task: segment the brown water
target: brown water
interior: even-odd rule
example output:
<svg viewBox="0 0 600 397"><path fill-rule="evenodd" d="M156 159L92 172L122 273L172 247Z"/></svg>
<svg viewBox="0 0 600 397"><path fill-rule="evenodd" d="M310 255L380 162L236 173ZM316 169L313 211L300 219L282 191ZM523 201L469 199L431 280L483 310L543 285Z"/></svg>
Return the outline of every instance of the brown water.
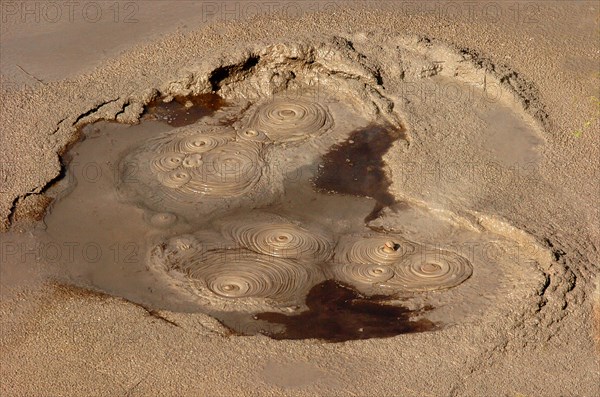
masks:
<svg viewBox="0 0 600 397"><path fill-rule="evenodd" d="M395 199L388 190L391 183L386 172L386 166L382 158L394 142L402 137L401 133L390 126L375 125L373 124L355 131L351 133L347 140L334 146L324 155L320 164L318 175L314 182L316 188L324 192L352 195L362 197L369 197L377 200L374 208L365 218L366 223L378 217L380 212L383 208L391 206L395 203Z"/></svg>
<svg viewBox="0 0 600 397"><path fill-rule="evenodd" d="M432 322L422 318L417 320L413 318L421 315L430 308L426 307L420 310L411 310L398 304L394 305L382 303L390 298L386 296L375 296L365 297L349 286L341 284L333 280L328 280L312 288L305 300L309 310L297 315L286 315L279 313L260 313L254 316L258 320L262 320L274 324L281 324L285 326L284 331L265 334L275 339L319 339L331 342L339 342L362 339L390 337L405 333L429 331L436 329L436 325Z"/></svg>
<svg viewBox="0 0 600 397"><path fill-rule="evenodd" d="M162 121L174 127L180 127L192 124L204 117L209 116L226 105L226 101L216 94L209 93L185 97L175 96L169 101L165 101L165 98L158 98L149 103L146 108L144 116L144 120L153 120Z"/></svg>

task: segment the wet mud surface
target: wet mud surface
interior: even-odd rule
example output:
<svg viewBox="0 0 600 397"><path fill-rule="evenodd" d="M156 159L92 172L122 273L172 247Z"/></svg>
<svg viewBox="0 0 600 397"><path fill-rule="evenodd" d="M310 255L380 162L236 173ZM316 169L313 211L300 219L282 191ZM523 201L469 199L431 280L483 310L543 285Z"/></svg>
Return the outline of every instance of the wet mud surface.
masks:
<svg viewBox="0 0 600 397"><path fill-rule="evenodd" d="M478 229L456 215L445 217L416 201L397 200L391 190L395 177L388 162L392 150L400 150L399 142L408 142L404 126L381 98L363 94L348 103L337 92L324 90L320 98L258 93L256 100L236 97L235 92L246 89L242 82L223 75L217 87L227 100L215 93L155 98L146 107L139 124L130 126L101 122L85 126L82 131L85 139L71 150L67 178L54 188L56 199L46 220L46 240L56 245L85 247L78 259L65 263L66 271L75 284L90 286L150 308L209 314L240 335L264 334L274 339L319 339L332 342L389 337L404 333L431 331L456 322L471 321L497 304L499 296L526 284L530 256L510 257L509 252L522 244L505 236ZM249 68L262 80L260 59ZM494 254L476 249L494 243Z"/></svg>

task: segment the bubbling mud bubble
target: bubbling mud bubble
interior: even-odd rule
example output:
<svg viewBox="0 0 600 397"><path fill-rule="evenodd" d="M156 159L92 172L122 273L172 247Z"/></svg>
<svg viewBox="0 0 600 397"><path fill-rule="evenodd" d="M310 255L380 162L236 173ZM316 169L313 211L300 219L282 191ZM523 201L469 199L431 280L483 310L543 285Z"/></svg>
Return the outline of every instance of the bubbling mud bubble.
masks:
<svg viewBox="0 0 600 397"><path fill-rule="evenodd" d="M174 268L186 274L190 282L201 295L204 291L225 298L267 298L283 302L302 300L305 293L318 282L324 279L322 272L317 266L302 264L291 259L267 256L243 250L212 250L187 257L185 261L172 261L168 255L164 257L169 263L165 264L165 269Z"/></svg>
<svg viewBox="0 0 600 397"><path fill-rule="evenodd" d="M223 238L221 234L210 230L203 230L190 234L184 234L171 237L150 249L150 267L163 273L172 271L185 272L187 265L190 261L203 261L205 253L211 250L230 250L238 247L233 243Z"/></svg>
<svg viewBox="0 0 600 397"><path fill-rule="evenodd" d="M183 186L191 180L191 175L187 171L183 170L174 170L167 173L161 173L157 175L158 180L162 183L165 187L173 189L181 188Z"/></svg>
<svg viewBox="0 0 600 397"><path fill-rule="evenodd" d="M169 258L169 262L173 265L171 267L177 267L188 259L202 255L207 250L194 235L187 234L170 238L163 246L164 254ZM163 270L167 270L170 268L166 264L162 264Z"/></svg>
<svg viewBox="0 0 600 397"><path fill-rule="evenodd" d="M163 173L172 171L176 169L182 165L185 155L178 153L164 153L159 155L151 162L150 166L152 170L157 173Z"/></svg>
<svg viewBox="0 0 600 397"><path fill-rule="evenodd" d="M186 168L194 168L199 167L203 164L202 155L198 153L186 156L182 162L182 166Z"/></svg>
<svg viewBox="0 0 600 397"><path fill-rule="evenodd" d="M396 263L408 254L415 252L415 245L407 241L396 236L346 236L341 238L336 249L336 262L370 265L390 265Z"/></svg>
<svg viewBox="0 0 600 397"><path fill-rule="evenodd" d="M249 128L245 129L242 129L237 132L237 136L242 139L257 142L265 143L270 141L264 132L253 128Z"/></svg>
<svg viewBox="0 0 600 397"><path fill-rule="evenodd" d="M277 142L294 142L303 140L310 136L317 136L322 134L331 128L333 124L333 120L328 110L320 104L302 99L298 99L293 101L286 99L278 98L261 105L257 107L253 116L250 121L249 127L242 131L244 135L251 136L256 134L258 138L262 132L272 141Z"/></svg>
<svg viewBox="0 0 600 397"><path fill-rule="evenodd" d="M325 262L332 254L332 243L328 238L316 231L311 231L289 222L281 222L285 219L278 217L272 221L246 217L246 219L241 219L225 222L223 229L224 234L244 247L255 252L276 257L291 258L302 260L309 260L315 263Z"/></svg>
<svg viewBox="0 0 600 397"><path fill-rule="evenodd" d="M178 219L175 214L164 212L166 213L157 213L152 215L149 219L149 223L154 226L160 228L166 228L171 226L176 223Z"/></svg>
<svg viewBox="0 0 600 397"><path fill-rule="evenodd" d="M446 289L454 287L462 283L472 275L473 269L469 261L465 258L459 255L449 251L439 250L432 252L427 252L411 255L395 267L395 275L393 279L388 282L392 286L400 286L403 290L414 291L424 291Z"/></svg>
<svg viewBox="0 0 600 397"><path fill-rule="evenodd" d="M199 243L195 236L191 235L184 235L180 236L174 237L168 241L167 246L175 255L183 251L187 251L195 247L199 247Z"/></svg>

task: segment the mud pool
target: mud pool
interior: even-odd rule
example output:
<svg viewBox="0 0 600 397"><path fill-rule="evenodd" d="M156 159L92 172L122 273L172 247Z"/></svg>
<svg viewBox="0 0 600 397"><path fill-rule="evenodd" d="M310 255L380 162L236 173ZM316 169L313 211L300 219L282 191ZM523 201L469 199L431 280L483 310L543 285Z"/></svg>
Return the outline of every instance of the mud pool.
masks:
<svg viewBox="0 0 600 397"><path fill-rule="evenodd" d="M475 321L484 312L508 309L501 296L533 283L539 248L526 240L519 241L474 224L466 217L430 208L427 203L394 194L390 157L410 146L406 128L399 114L360 95L350 101L338 92L321 89L319 96L291 95L289 89L251 98L234 95L239 79L226 86L227 73L222 70L211 74L208 81L221 92L186 96L157 96L145 105L141 121L133 125L99 121L81 128L82 139L68 154L67 176L52 189L57 198L46 218L45 239L60 246L86 247L79 259L65 263L65 271L75 284L101 290L154 309L207 313L240 335L264 334L277 339L315 338L332 341L386 337L408 332L430 331L459 322ZM502 152L502 132L495 131L501 120L512 123L510 130L528 128L508 107L477 111L477 117L491 125L487 133L494 149ZM529 161L538 143L534 133L518 155ZM240 70L249 74L245 61ZM296 81L293 73L286 78Z"/></svg>

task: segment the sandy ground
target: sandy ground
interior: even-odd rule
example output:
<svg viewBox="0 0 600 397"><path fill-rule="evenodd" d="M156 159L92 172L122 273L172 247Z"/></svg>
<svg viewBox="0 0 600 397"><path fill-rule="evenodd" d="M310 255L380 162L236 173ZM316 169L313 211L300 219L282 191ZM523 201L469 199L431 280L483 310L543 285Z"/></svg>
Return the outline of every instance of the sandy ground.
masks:
<svg viewBox="0 0 600 397"><path fill-rule="evenodd" d="M2 235L1 290L0 391L6 396L111 395L215 395L495 396L594 396L600 394L600 289L598 277L600 143L598 114L600 50L598 43L600 7L597 2L452 3L431 2L421 7L412 2L356 3L311 2L302 11L245 18L250 12L239 2L223 3L218 2L137 2L134 9L121 2L116 23L114 10L102 2L104 16L94 23L76 13L72 22L66 13L55 23L25 15L18 2L2 2L1 95L0 222L13 230ZM299 32L309 36L376 37L415 35L474 52L498 70L504 64L512 73L507 79L518 92L531 94L522 105L540 124L545 142L539 164L540 183L533 188L498 180L498 189L472 193L478 200L474 210L500 217L519 230L526 231L551 254L552 260L542 271L548 282L520 307L508 311L505 318L491 317L436 332L404 335L390 339L328 344L312 341L274 341L265 337L226 337L221 327L207 316L165 312L160 314L175 325L121 299L48 283L61 272L60 266L32 249L37 237L25 223L34 214L42 190L61 173L59 154L73 138L77 123L90 117L133 118L153 89L167 90L170 82L181 82L190 66L259 39L273 43L281 37L292 37ZM413 139L433 156L439 156L429 145L436 143L414 134ZM414 184L405 190L415 197L420 195ZM136 23L123 22L133 12Z"/></svg>

